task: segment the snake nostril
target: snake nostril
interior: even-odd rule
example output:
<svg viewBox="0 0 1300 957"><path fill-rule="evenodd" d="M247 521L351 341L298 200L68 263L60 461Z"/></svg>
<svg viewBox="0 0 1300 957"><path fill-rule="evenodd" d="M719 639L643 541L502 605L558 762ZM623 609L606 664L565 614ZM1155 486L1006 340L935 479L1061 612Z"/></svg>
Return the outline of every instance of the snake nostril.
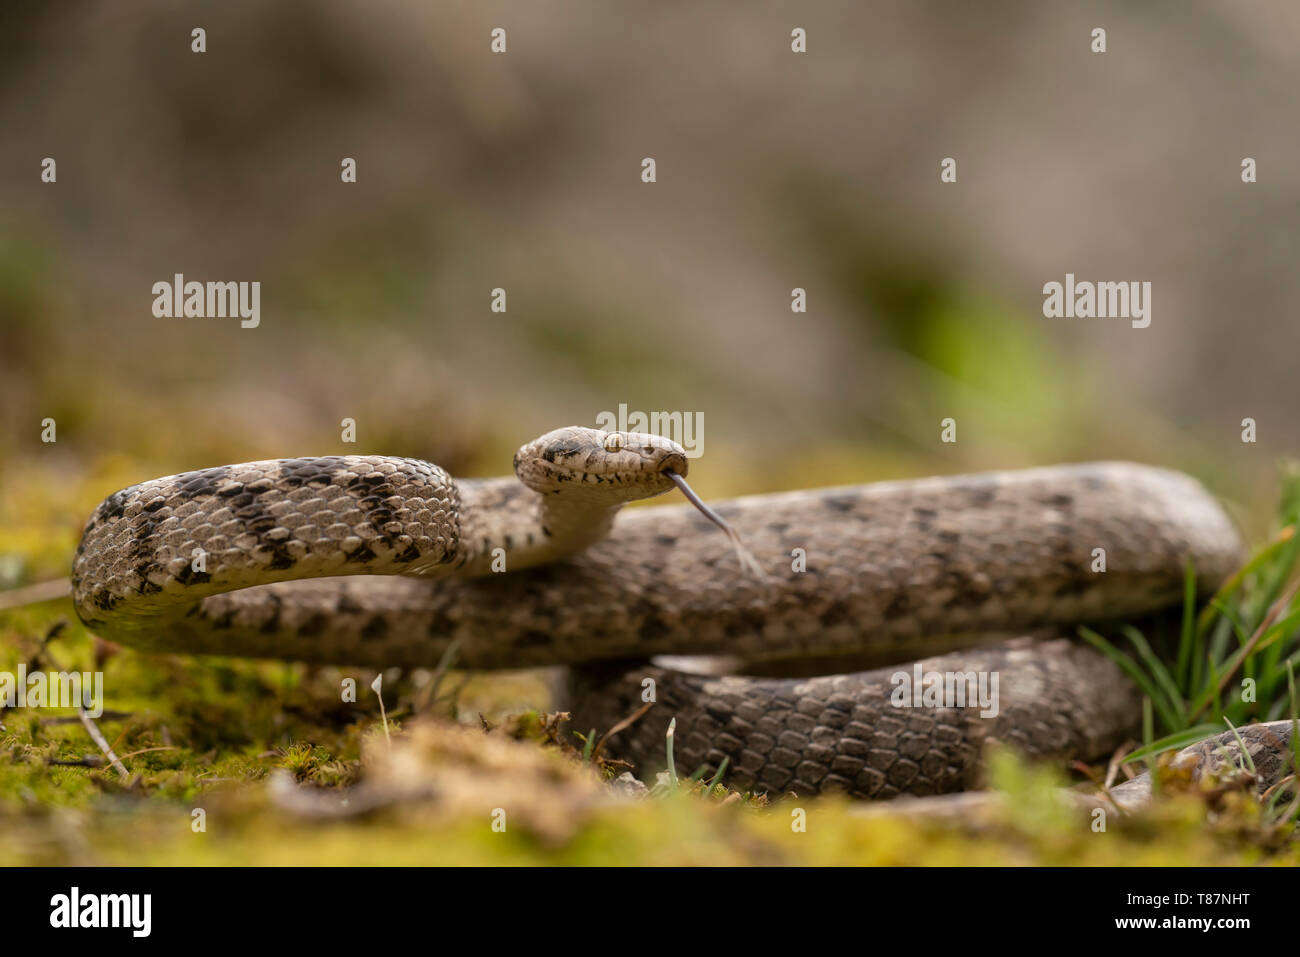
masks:
<svg viewBox="0 0 1300 957"><path fill-rule="evenodd" d="M679 475L684 476L688 473L688 462L684 454L677 452L669 452L659 464L659 472L673 471Z"/></svg>

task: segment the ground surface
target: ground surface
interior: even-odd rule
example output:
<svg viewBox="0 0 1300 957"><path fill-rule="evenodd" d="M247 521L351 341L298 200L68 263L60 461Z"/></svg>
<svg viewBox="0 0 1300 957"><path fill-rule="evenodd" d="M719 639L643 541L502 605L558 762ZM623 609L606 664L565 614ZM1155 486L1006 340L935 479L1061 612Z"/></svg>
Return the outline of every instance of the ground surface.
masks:
<svg viewBox="0 0 1300 957"><path fill-rule="evenodd" d="M603 782L623 769L584 760L572 729L531 709L546 704L546 684L535 674L388 673L383 686L388 735L369 672L278 663L145 655L106 644L84 632L65 598L0 614L0 670L15 672L20 665L104 672L104 713L94 722L123 765L115 768L71 709L11 709L0 712L0 863L364 864L572 863L619 864L829 863L902 864L1300 863L1287 825L1270 824L1244 788L1229 786L1208 795L1178 795L1175 781L1149 816L1110 819L1101 834L1087 817L1063 811L1052 796L1064 773L1026 768L1008 754L997 758L990 773L1000 799L990 811L943 824L838 799L756 798L686 781L643 797L615 794ZM64 517L87 513L102 489L119 485L112 474L97 474L63 485L36 471L10 475L0 542L8 585L58 577L75 547L77 524ZM355 701L342 700L348 678L355 680Z"/></svg>

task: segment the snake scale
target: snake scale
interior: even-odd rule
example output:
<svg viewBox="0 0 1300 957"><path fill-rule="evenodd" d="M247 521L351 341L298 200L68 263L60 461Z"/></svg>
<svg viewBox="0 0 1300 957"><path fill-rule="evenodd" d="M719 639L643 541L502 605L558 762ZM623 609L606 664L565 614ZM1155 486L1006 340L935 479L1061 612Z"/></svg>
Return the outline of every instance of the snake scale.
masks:
<svg viewBox="0 0 1300 957"><path fill-rule="evenodd" d="M869 798L947 793L978 785L983 746L994 738L1041 759L1102 758L1133 734L1141 710L1137 690L1108 658L1061 636L1066 625L1144 615L1180 602L1186 562L1193 560L1202 594L1216 588L1242 560L1242 541L1221 508L1198 482L1180 473L1130 463L1093 463L742 497L714 506L757 558L764 575L754 576L707 517L689 504L618 511L624 503L669 491L688 468L683 449L658 436L571 427L549 433L519 450L512 478L457 481L426 461L379 456L336 456L256 462L188 472L132 486L105 499L88 520L71 576L77 614L94 633L148 650L274 658L379 667L435 665L456 641L458 666L478 668L572 665L575 727L609 729L654 697L651 714L610 738L606 749L647 773L664 764L664 726L676 716L675 753L679 767L728 764L727 783L743 789L810 794L833 790ZM900 704L892 697L898 673L913 673L915 658L923 672L997 675L999 703L991 716L974 701ZM660 656L729 656L746 675L693 674L665 666ZM876 669L834 674L845 660L877 665Z"/></svg>

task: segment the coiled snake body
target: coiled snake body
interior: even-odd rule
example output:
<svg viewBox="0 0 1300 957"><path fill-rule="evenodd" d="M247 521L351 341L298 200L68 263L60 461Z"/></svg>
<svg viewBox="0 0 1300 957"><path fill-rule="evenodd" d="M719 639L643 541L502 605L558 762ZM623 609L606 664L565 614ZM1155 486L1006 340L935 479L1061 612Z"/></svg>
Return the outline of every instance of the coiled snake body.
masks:
<svg viewBox="0 0 1300 957"><path fill-rule="evenodd" d="M1132 733L1141 709L1135 688L1108 659L1051 631L1081 621L1132 618L1178 603L1189 558L1202 591L1210 591L1236 567L1243 551L1236 531L1214 499L1193 479L1171 471L1125 463L1087 464L745 497L715 507L757 557L767 577L751 576L708 518L688 505L638 509L614 516L623 503L667 491L688 466L683 450L661 437L571 428L547 434L516 454L516 478L457 482L429 463L374 455L277 460L189 472L133 486L105 499L87 523L73 569L74 602L81 620L102 636L152 650L278 658L374 666L432 666L456 640L458 665L475 668L575 665L575 726L609 729L654 696L651 715L611 738L608 748L648 772L663 763L665 723L677 716L675 754L681 767L729 763L728 784L771 793L837 790L864 797L944 793L975 785L984 743L996 738L1043 759L1103 757ZM897 701L897 673L917 674L911 661L925 655L918 672L997 674L997 714L977 703ZM822 662L847 655L892 665L878 670L804 678L756 678L753 673L780 669L766 659ZM659 655L739 656L751 676L690 675L645 661ZM957 651L973 635L982 645Z"/></svg>

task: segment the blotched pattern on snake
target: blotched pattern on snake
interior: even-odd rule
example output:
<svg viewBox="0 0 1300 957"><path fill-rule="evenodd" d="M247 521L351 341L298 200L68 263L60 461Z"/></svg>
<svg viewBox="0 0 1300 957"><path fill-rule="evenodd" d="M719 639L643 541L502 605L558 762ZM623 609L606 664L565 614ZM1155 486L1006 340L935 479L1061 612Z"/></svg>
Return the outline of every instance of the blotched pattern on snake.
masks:
<svg viewBox="0 0 1300 957"><path fill-rule="evenodd" d="M1094 463L751 496L715 505L763 568L755 576L708 518L689 505L619 510L623 504L669 491L689 467L683 449L658 436L571 427L546 434L518 451L514 478L457 481L426 461L378 456L333 456L256 462L183 473L125 488L106 499L89 519L73 566L74 601L81 620L105 638L151 650L277 658L374 666L433 666L456 640L459 665L472 668L573 665L575 726L607 729L639 709L649 687L658 703L648 716L612 738L607 747L648 774L664 761L664 725L675 715L678 766L727 765L729 785L774 793L840 791L871 798L959 791L977 785L984 746L994 738L1042 759L1101 758L1133 733L1141 711L1136 690L1111 661L1061 635L1077 622L1134 618L1179 603L1189 559L1204 593L1225 580L1243 556L1239 535L1216 501L1197 481L1173 471L1127 463ZM899 673L997 675L997 714L975 701L930 708L894 700ZM651 657L728 656L746 675L687 674ZM848 661L885 664L872 670L834 674ZM795 670L815 677L763 677Z"/></svg>

